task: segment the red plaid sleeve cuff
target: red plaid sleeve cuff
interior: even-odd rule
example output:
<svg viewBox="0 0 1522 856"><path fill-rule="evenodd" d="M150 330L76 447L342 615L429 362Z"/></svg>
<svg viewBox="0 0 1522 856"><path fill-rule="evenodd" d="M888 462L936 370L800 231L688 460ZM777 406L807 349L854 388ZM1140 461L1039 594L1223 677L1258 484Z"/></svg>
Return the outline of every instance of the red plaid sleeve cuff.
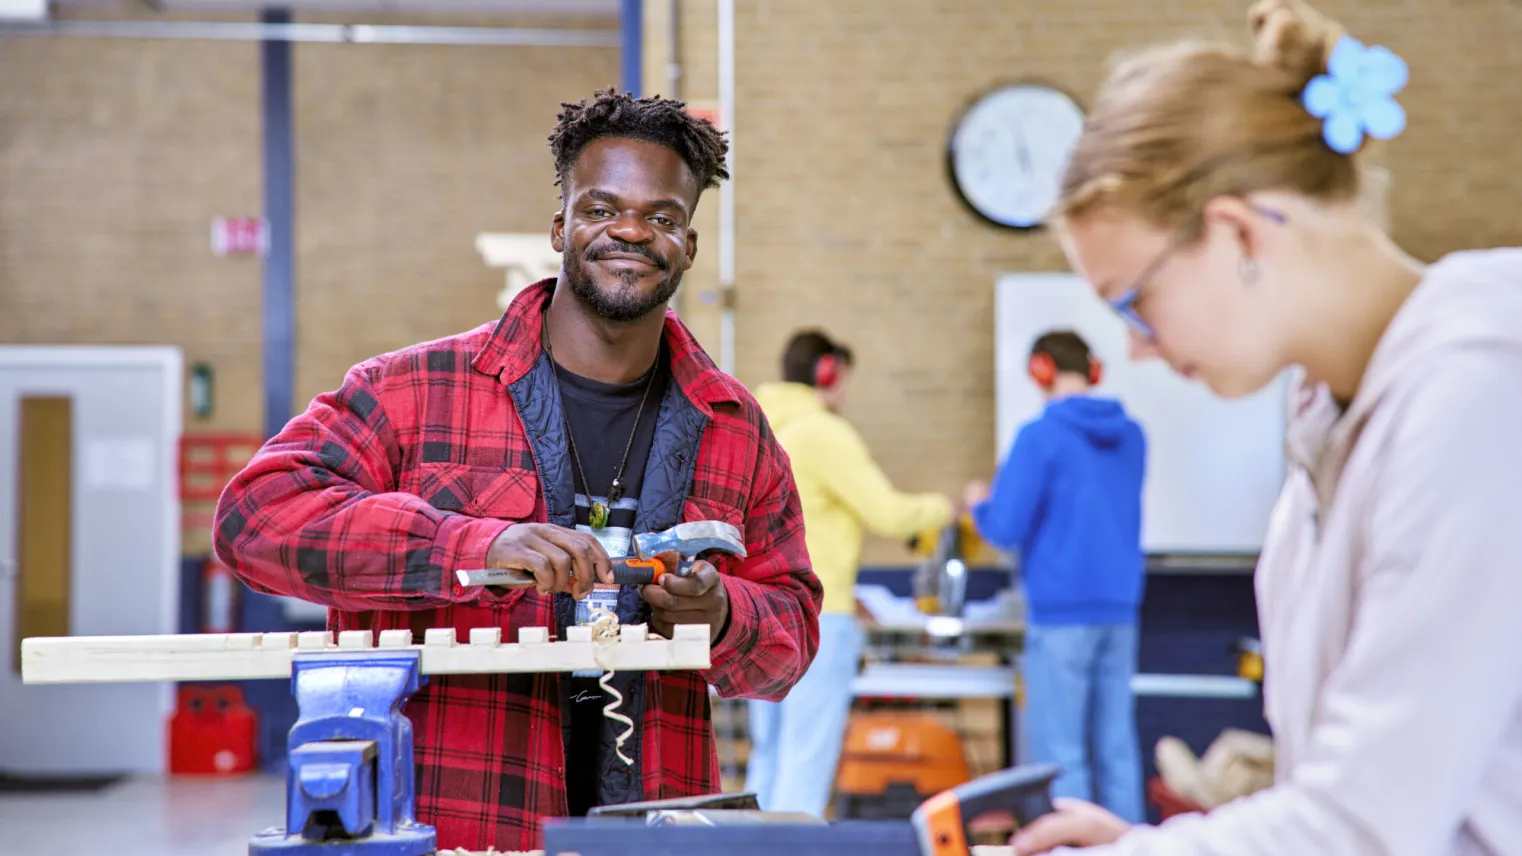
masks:
<svg viewBox="0 0 1522 856"><path fill-rule="evenodd" d="M703 674L708 683L714 684L736 664L737 660L752 648L758 635L759 615L753 596L749 591L750 582L730 575L721 575L720 580L725 587L730 606L729 614L723 634L716 642L711 652L710 669Z"/></svg>
<svg viewBox="0 0 1522 856"><path fill-rule="evenodd" d="M447 594L456 591L455 571L486 568L486 558L491 545L513 522L488 518L474 518L458 514L450 514L441 521L434 543L431 559L432 563L441 568L443 574L442 591ZM465 601L473 600L480 595L479 591L459 592L457 600Z"/></svg>

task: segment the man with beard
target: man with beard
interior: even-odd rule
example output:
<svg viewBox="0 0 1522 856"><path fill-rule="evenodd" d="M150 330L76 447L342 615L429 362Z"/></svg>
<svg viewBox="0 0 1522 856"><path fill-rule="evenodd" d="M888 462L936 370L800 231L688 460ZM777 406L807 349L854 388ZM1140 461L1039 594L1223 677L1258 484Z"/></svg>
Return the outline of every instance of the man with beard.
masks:
<svg viewBox="0 0 1522 856"><path fill-rule="evenodd" d="M719 792L719 773L709 714L708 685L727 698L781 699L808 668L817 650L821 588L809 565L797 492L787 462L756 403L738 382L718 370L679 319L664 310L698 249L691 220L702 191L725 179L726 139L708 122L688 115L679 101L600 92L588 101L566 105L549 139L563 199L549 236L563 258L560 275L522 291L497 323L364 361L275 436L228 486L216 511L215 552L252 588L328 605L332 630L410 628L417 639L430 627L500 627L508 640L522 627L549 626L557 636L587 616L586 599L594 592L625 624L644 623L667 636L676 623L711 627L710 670L619 674L613 679L634 726L620 752L615 743L625 727L600 715L607 700L593 677L550 674L434 676L405 709L415 728L418 820L437 827L439 848L537 850L544 817L585 814L594 805ZM612 586L610 557L626 552L632 534L703 518L734 523L744 531L748 557L699 562L693 575L639 588ZM530 570L538 585L514 590L455 590L454 571L481 567Z"/></svg>

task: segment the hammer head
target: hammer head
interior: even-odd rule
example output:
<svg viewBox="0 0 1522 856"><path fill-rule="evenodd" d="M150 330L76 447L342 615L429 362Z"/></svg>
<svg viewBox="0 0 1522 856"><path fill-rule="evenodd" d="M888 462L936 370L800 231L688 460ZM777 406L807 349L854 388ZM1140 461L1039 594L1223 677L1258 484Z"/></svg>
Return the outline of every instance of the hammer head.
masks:
<svg viewBox="0 0 1522 856"><path fill-rule="evenodd" d="M715 550L726 552L742 558L747 555L742 533L738 527L722 521L692 521L682 523L661 532L643 533L634 536L634 549L637 555L643 558L652 558L666 552L676 552L686 559L691 559L706 551Z"/></svg>

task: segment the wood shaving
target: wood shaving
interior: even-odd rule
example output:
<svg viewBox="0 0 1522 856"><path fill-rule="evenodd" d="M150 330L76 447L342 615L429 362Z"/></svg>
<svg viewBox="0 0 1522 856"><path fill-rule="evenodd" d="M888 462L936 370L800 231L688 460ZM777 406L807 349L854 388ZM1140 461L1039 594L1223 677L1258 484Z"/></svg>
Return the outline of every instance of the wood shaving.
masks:
<svg viewBox="0 0 1522 856"><path fill-rule="evenodd" d="M624 725L624 729L616 739L615 748L620 759L627 765L632 766L632 758L625 754L622 747L632 734L634 727L632 719L617 710L624 698L610 683L615 671L607 664L604 656L606 647L621 640L621 631L617 614L599 605L592 610L593 621L590 625L593 641L597 644L594 648L594 660L603 671L598 683L613 699L603 709L604 716ZM486 851L471 851L458 847L451 850L439 850L436 856L544 856L543 851L498 851L491 847Z"/></svg>
<svg viewBox="0 0 1522 856"><path fill-rule="evenodd" d="M633 733L634 725L632 719L617 710L624 698L610 683L615 671L604 660L604 653L607 646L618 641L621 633L617 615L604 607L598 606L592 610L593 621L591 627L593 640L596 644L594 651L594 659L603 672L598 684L614 699L602 708L604 717L624 725L615 742L616 753L626 766L632 766L633 760L623 750L623 746Z"/></svg>

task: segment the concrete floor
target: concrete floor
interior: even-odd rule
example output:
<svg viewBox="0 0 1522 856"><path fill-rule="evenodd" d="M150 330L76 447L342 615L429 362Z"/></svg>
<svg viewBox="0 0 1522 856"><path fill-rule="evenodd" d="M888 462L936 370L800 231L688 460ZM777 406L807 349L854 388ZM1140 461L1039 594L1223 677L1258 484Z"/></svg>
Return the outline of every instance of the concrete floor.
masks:
<svg viewBox="0 0 1522 856"><path fill-rule="evenodd" d="M246 856L249 838L268 828L283 825L284 797L282 778L262 775L232 778L133 779L93 793L0 794L0 856L177 856Z"/></svg>

